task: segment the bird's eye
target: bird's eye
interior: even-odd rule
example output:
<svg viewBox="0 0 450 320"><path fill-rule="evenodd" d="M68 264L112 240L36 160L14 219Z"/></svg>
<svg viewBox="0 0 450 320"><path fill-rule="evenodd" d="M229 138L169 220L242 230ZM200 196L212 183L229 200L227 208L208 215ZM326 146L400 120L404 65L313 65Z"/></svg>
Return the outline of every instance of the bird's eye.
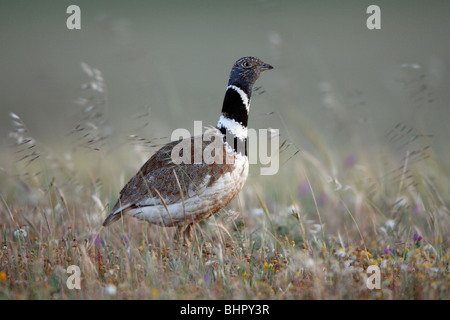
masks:
<svg viewBox="0 0 450 320"><path fill-rule="evenodd" d="M246 68L250 68L251 66L251 65L248 61L244 61L243 63L242 61L242 67Z"/></svg>

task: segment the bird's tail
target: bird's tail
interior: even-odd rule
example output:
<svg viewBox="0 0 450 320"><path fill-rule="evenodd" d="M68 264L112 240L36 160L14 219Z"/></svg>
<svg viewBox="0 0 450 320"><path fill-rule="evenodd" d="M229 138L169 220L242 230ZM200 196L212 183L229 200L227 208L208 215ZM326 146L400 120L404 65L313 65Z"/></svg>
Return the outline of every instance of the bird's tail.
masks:
<svg viewBox="0 0 450 320"><path fill-rule="evenodd" d="M107 217L103 223L104 228L105 227L108 226L118 220L122 217L122 211L117 212L113 213L112 213Z"/></svg>

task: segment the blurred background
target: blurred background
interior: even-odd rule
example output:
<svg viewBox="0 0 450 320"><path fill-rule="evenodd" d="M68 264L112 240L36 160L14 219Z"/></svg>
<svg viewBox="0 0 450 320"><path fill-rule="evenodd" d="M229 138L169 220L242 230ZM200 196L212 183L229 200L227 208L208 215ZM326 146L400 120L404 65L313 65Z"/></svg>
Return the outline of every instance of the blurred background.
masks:
<svg viewBox="0 0 450 320"><path fill-rule="evenodd" d="M441 159L448 159L450 131L449 119L450 5L446 0L420 1L275 1L269 0L229 1L22 1L0 1L0 150L12 145L8 134L12 131L10 112L14 112L24 121L32 135L46 147L66 146L70 140L70 132L87 111L85 100L90 95L82 85L91 80L81 66L82 62L101 71L105 87L98 122L109 141L120 141L125 144L130 134L138 134L145 137L168 137L175 128L193 129L193 120L202 120L204 125L216 125L230 69L235 60L245 55L255 55L276 68L264 74L256 85L263 87L253 96L249 126L255 128L276 128L297 148L316 152L308 132L320 135L331 154L365 148L370 155L370 145L384 145L391 129L400 124L430 138L426 141ZM370 30L366 27L367 7L375 3L381 7L381 30ZM66 9L71 3L81 7L81 30L68 30Z"/></svg>

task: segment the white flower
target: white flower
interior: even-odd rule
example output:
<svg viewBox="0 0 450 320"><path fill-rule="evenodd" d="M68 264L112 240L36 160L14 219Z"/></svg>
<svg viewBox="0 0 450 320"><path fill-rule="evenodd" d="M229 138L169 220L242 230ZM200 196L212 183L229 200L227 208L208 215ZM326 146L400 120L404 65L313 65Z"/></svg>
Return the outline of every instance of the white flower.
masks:
<svg viewBox="0 0 450 320"><path fill-rule="evenodd" d="M436 273L440 270L438 268L432 267L427 269L429 270L428 271L432 273Z"/></svg>
<svg viewBox="0 0 450 320"><path fill-rule="evenodd" d="M313 259L309 258L305 261L305 267L310 269L314 267L315 263Z"/></svg>
<svg viewBox="0 0 450 320"><path fill-rule="evenodd" d="M19 229L14 232L14 236L19 238L20 237L25 237L23 238L27 237L27 231L24 229L21 228Z"/></svg>
<svg viewBox="0 0 450 320"><path fill-rule="evenodd" d="M298 205L296 204L292 204L292 205L288 207L287 212L288 210L288 214L298 214L300 213L300 209Z"/></svg>
<svg viewBox="0 0 450 320"><path fill-rule="evenodd" d="M318 233L322 230L323 225L318 224L314 224L310 227L309 232L314 235Z"/></svg>
<svg viewBox="0 0 450 320"><path fill-rule="evenodd" d="M116 295L117 290L115 285L111 284L107 284L109 285L105 286L105 294L112 296Z"/></svg>
<svg viewBox="0 0 450 320"><path fill-rule="evenodd" d="M262 210L264 209L258 208L253 208L251 211L252 215L254 215L258 216L262 215L264 211Z"/></svg>
<svg viewBox="0 0 450 320"><path fill-rule="evenodd" d="M344 249L342 248L339 249L335 252L337 256L342 257L344 257L346 254Z"/></svg>
<svg viewBox="0 0 450 320"><path fill-rule="evenodd" d="M395 220L391 219L390 219L386 221L385 226L390 229L394 229L396 223Z"/></svg>

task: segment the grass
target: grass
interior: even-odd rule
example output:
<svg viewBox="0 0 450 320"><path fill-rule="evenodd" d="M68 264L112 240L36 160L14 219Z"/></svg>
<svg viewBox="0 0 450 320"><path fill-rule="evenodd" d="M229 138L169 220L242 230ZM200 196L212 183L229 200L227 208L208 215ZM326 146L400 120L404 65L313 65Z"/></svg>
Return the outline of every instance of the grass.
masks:
<svg viewBox="0 0 450 320"><path fill-rule="evenodd" d="M95 85L87 86L99 95L79 100L82 114L68 138L77 149L61 148L57 150L43 146L33 139L19 115L12 114L14 151L2 156L0 212L0 299L449 299L449 225L450 184L448 164L442 163L428 146L428 136L400 124L387 133L386 140L405 156L398 158L383 148L379 148L375 157L367 157L369 147L332 153L317 131L305 125L302 129L317 151L317 155L293 147L295 156L285 155L289 160L275 177L264 179L253 172L243 190L230 207L196 226L194 242L190 246L174 241L175 229L154 227L128 217L108 228L100 227L124 182L135 173L146 156L130 143L113 154L107 143L117 142L104 134L104 114L98 108L108 103L103 97L106 90L100 73L82 65ZM372 264L381 268L381 289L369 290L366 285L367 269ZM66 270L71 265L79 266L81 273L81 290L67 288L67 280L70 275ZM140 145L152 145L150 141L142 139ZM132 135L132 143L140 139Z"/></svg>

